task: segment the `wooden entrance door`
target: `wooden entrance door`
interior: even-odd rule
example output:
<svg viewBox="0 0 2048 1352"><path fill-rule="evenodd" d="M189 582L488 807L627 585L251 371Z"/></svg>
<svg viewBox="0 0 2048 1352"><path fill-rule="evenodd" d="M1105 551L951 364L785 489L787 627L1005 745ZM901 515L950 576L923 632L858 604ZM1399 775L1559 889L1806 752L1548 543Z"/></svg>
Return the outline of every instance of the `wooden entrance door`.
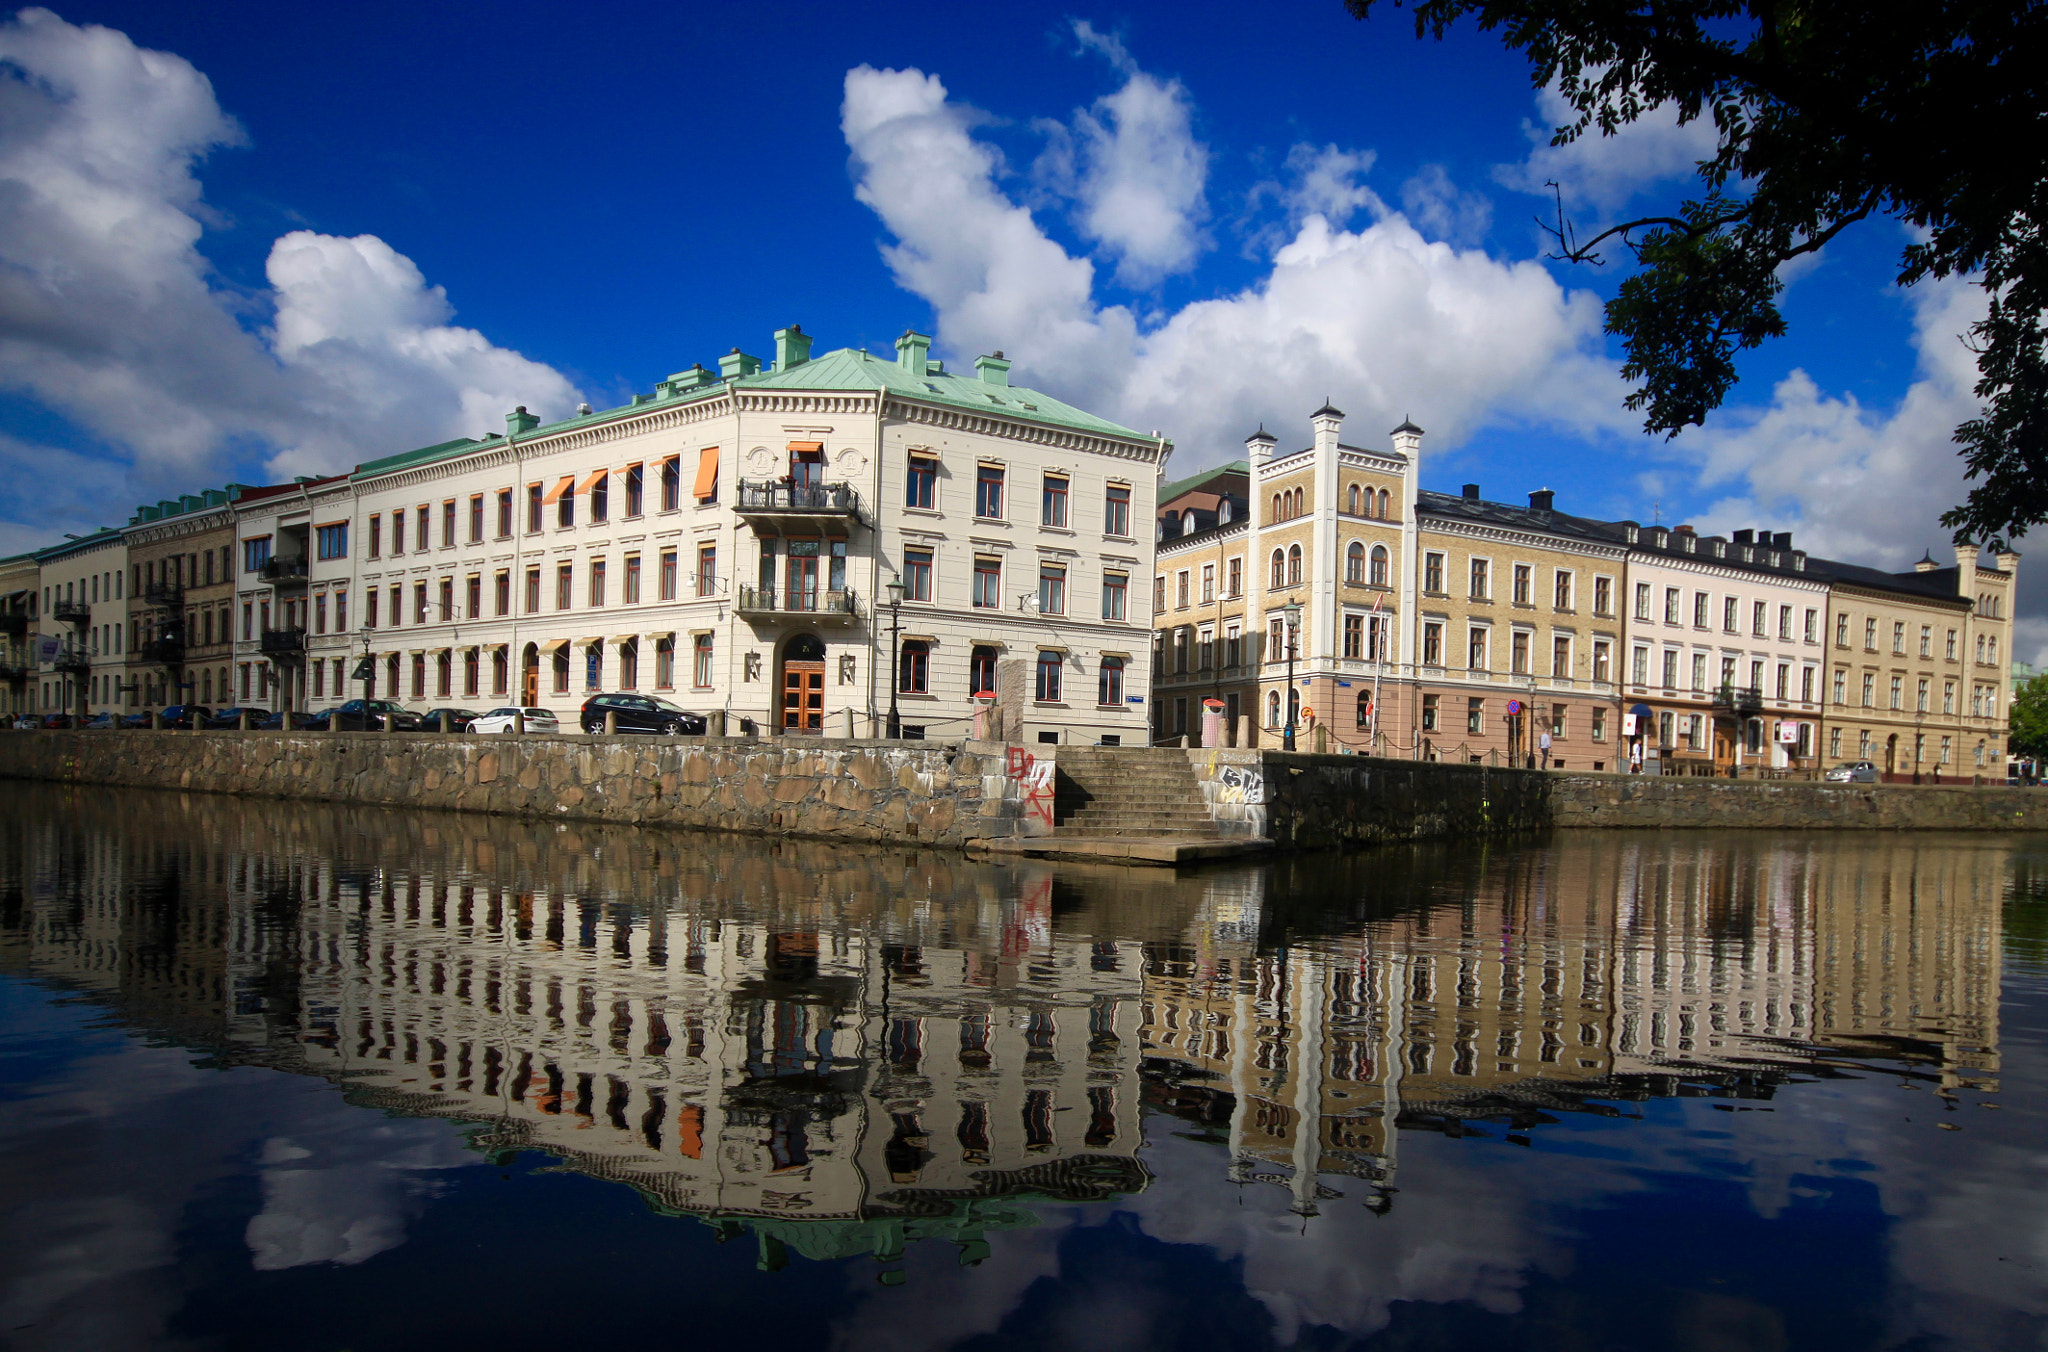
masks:
<svg viewBox="0 0 2048 1352"><path fill-rule="evenodd" d="M537 651L529 649L523 662L522 681L522 703L528 707L538 706L540 665Z"/></svg>
<svg viewBox="0 0 2048 1352"><path fill-rule="evenodd" d="M784 662L782 728L787 733L821 733L822 729L825 676L825 662L791 660Z"/></svg>

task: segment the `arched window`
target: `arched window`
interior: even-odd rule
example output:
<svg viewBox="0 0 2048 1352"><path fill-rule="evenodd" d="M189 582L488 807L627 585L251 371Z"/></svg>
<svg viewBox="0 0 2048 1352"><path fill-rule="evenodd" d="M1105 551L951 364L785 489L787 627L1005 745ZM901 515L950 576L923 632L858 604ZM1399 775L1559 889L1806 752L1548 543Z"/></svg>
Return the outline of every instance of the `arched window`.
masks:
<svg viewBox="0 0 2048 1352"><path fill-rule="evenodd" d="M1368 727L1372 714L1372 699L1370 690L1361 689L1356 700L1356 722L1358 727Z"/></svg>
<svg viewBox="0 0 2048 1352"><path fill-rule="evenodd" d="M1098 704L1104 706L1121 706L1124 701L1124 678L1125 660L1120 657L1104 657L1101 662L1098 691Z"/></svg>
<svg viewBox="0 0 2048 1352"><path fill-rule="evenodd" d="M1378 492L1378 517L1383 520L1390 519L1390 496L1387 490L1383 489Z"/></svg>
<svg viewBox="0 0 2048 1352"><path fill-rule="evenodd" d="M1276 493L1272 498L1271 515L1270 520L1275 523L1282 519L1282 496Z"/></svg>
<svg viewBox="0 0 2048 1352"><path fill-rule="evenodd" d="M1276 690L1268 692L1266 725L1271 728L1276 728L1280 726L1280 693Z"/></svg>
<svg viewBox="0 0 2048 1352"><path fill-rule="evenodd" d="M1363 544L1354 540L1348 547L1346 558L1346 581L1350 583L1362 583L1365 579L1364 565L1365 551Z"/></svg>
<svg viewBox="0 0 2048 1352"><path fill-rule="evenodd" d="M1183 517L1182 534L1193 534L1197 528L1197 520L1195 512L1191 509L1185 512Z"/></svg>
<svg viewBox="0 0 2048 1352"><path fill-rule="evenodd" d="M929 643L922 640L905 640L902 646L899 667L899 691L903 693L925 694L929 689Z"/></svg>
<svg viewBox="0 0 2048 1352"><path fill-rule="evenodd" d="M1291 495L1292 501L1290 513L1290 518L1299 517L1303 512L1303 490L1298 488L1293 490Z"/></svg>
<svg viewBox="0 0 2048 1352"><path fill-rule="evenodd" d="M1300 584L1302 580L1302 551L1299 545L1289 547L1287 560L1288 585Z"/></svg>
<svg viewBox="0 0 2048 1352"><path fill-rule="evenodd" d="M1278 588L1285 585L1285 569L1283 552L1276 548L1271 555L1270 582L1271 587Z"/></svg>
<svg viewBox="0 0 2048 1352"><path fill-rule="evenodd" d="M1218 524L1228 524L1233 518L1232 499L1225 497L1219 500L1218 509Z"/></svg>
<svg viewBox="0 0 2048 1352"><path fill-rule="evenodd" d="M1360 514L1361 490L1359 484L1353 483L1349 489L1350 513L1355 516Z"/></svg>
<svg viewBox="0 0 2048 1352"><path fill-rule="evenodd" d="M1370 581L1373 586L1384 587L1388 585L1388 572L1389 556L1386 547L1382 545L1375 545L1371 553L1371 568Z"/></svg>

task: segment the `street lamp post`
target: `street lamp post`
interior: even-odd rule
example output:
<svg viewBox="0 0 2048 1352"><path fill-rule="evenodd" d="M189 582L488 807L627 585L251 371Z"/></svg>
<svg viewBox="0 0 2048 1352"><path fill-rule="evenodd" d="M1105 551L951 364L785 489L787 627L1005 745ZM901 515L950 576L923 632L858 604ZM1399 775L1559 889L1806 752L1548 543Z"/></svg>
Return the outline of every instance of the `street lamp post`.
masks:
<svg viewBox="0 0 2048 1352"><path fill-rule="evenodd" d="M1284 716L1283 749L1289 751L1296 750L1296 716L1297 696L1294 681L1294 673L1301 608L1298 602L1291 598L1282 609L1287 635L1287 693L1285 699Z"/></svg>
<svg viewBox="0 0 2048 1352"><path fill-rule="evenodd" d="M886 735L890 740L900 739L901 731L898 697L900 686L900 608L906 589L902 581L894 580L885 584L891 613L890 703L886 726Z"/></svg>

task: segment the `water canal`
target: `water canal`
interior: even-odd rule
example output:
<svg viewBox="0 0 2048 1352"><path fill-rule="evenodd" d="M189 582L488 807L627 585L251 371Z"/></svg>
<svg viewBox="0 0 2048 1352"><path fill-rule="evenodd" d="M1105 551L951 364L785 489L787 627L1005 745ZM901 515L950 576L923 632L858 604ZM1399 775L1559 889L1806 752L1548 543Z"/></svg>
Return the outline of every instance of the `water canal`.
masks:
<svg viewBox="0 0 2048 1352"><path fill-rule="evenodd" d="M1540 842L1290 859L1190 873L972 861L955 855L140 792L0 786L0 1342L24 1349L279 1349L734 1345L881 1352L1032 1348L2041 1348L2048 1318L2048 845L2037 837L1573 832Z"/></svg>

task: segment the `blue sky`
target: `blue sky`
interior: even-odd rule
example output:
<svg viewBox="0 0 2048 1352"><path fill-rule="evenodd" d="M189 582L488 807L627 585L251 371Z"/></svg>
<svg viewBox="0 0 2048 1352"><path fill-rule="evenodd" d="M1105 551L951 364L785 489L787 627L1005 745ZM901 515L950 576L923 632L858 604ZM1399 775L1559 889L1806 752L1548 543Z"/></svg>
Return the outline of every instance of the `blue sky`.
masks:
<svg viewBox="0 0 2048 1352"><path fill-rule="evenodd" d="M1296 440L1325 395L1351 414L1345 439L1374 445L1404 415L1426 427L1424 486L1478 481L1492 498L1552 486L1562 507L1594 514L1794 530L1810 549L1900 568L1945 538L1934 519L1963 486L1947 432L1971 411L1969 358L1954 337L1977 311L1968 286L1897 291L1890 282L1904 233L1884 222L1847 235L1791 281L1791 336L1745 358L1738 396L1710 428L1664 443L1636 431L1597 312L1620 273L1544 261L1542 181L1557 177L1583 225L1669 198L1706 142L1661 120L1559 153L1541 145L1558 112L1492 37L1418 42L1402 9L1361 25L1333 1L1263 10L1185 5L1087 10L585 7L103 3L13 14L0 38L0 465L56 490L0 499L0 549L125 517L133 502L224 480L262 481L498 427L512 402L563 414L580 398L602 407L734 346L766 353L774 328L797 321L825 347L888 344L916 325L954 362L1000 346L1019 380L1176 441L1175 474L1232 457L1259 421Z"/></svg>

